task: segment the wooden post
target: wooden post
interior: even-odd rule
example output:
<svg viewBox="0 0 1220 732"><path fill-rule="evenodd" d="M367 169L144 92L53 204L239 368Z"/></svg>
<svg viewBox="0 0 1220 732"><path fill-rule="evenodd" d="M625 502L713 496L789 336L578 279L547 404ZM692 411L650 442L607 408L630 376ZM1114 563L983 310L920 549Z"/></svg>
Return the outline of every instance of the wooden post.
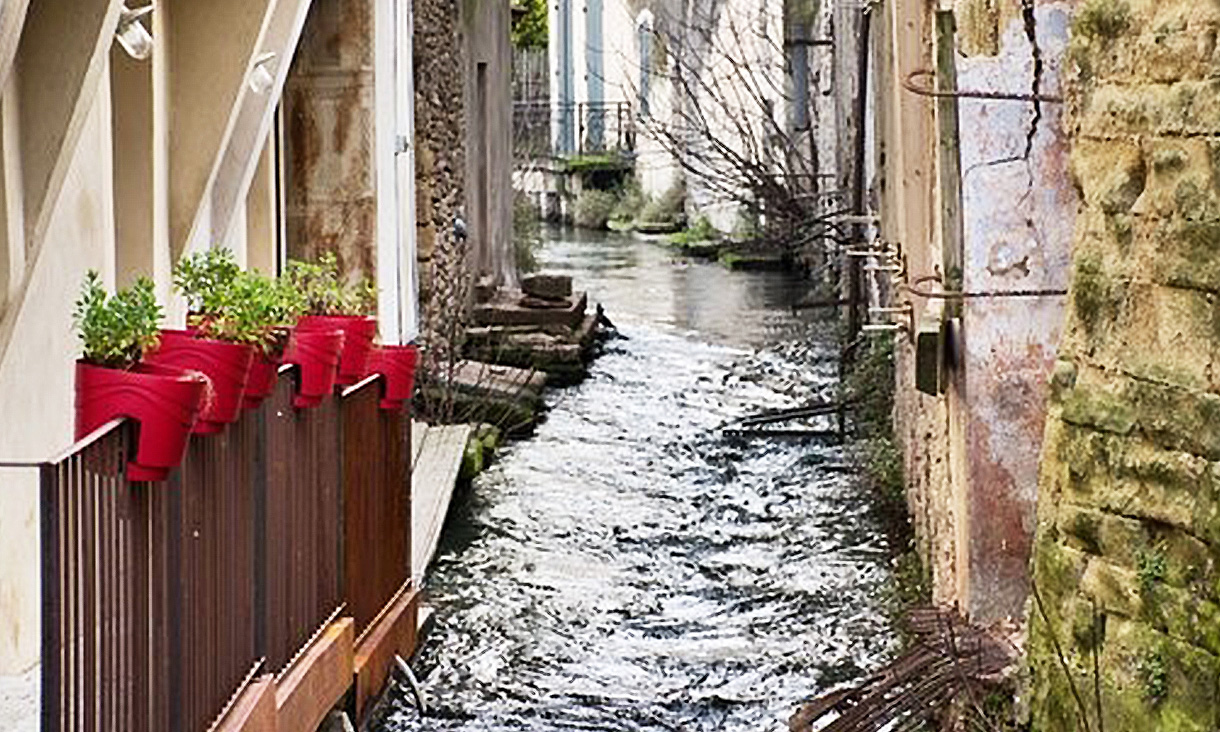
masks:
<svg viewBox="0 0 1220 732"><path fill-rule="evenodd" d="M946 289L961 289L964 240L961 210L961 173L958 101L956 97L939 97L937 103L937 114L939 131L941 220L943 274ZM936 15L937 49L937 91L952 93L958 91L955 60L955 19L953 11L939 11ZM961 301L949 301L946 308L950 317L960 315Z"/></svg>

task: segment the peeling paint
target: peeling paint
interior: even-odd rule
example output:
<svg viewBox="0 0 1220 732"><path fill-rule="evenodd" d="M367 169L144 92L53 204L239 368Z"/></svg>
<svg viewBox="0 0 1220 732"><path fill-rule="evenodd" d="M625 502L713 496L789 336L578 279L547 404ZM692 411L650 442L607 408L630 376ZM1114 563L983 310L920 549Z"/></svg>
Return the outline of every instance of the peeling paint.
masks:
<svg viewBox="0 0 1220 732"><path fill-rule="evenodd" d="M987 299L966 301L963 311L965 394L955 418L965 422L966 457L964 481L966 493L968 552L968 596L960 599L972 618L984 622L1022 618L1028 583L1028 566L1034 528L1039 455L1046 411L1047 385L1061 333L1065 304L1063 296L1031 299ZM963 286L968 291L1050 290L1066 288L1070 247L1077 199L1067 171L1067 151L1059 107L1039 102L963 100L960 106L964 237ZM996 56L959 59L959 86L1041 95L1057 93L1068 28L1068 3L1022 1L1022 12L1004 26Z"/></svg>

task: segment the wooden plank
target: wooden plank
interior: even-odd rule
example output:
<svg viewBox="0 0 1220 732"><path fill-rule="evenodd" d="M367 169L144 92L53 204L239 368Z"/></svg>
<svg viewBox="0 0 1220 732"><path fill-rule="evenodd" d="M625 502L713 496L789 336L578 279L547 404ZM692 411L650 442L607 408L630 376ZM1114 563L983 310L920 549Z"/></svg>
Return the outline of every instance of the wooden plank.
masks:
<svg viewBox="0 0 1220 732"><path fill-rule="evenodd" d="M351 685L354 659L354 621L350 618L343 618L331 624L311 645L308 649L281 677L277 685L276 696L279 729L290 731L316 730L327 714L339 701Z"/></svg>
<svg viewBox="0 0 1220 732"><path fill-rule="evenodd" d="M356 699L357 725L362 723L365 714L384 687L393 666L395 654L408 658L414 651L416 640L417 619L420 596L417 587L408 581L403 587L383 613L360 639L355 651Z"/></svg>
<svg viewBox="0 0 1220 732"><path fill-rule="evenodd" d="M942 248L942 264L946 289L955 290L963 289L962 272L964 257L964 237L962 215L962 182L958 99L954 97L942 97L937 100L939 188ZM957 92L955 17L953 11L938 11L935 18L936 34L937 90L941 92ZM951 301L944 305L951 317L960 314L962 303Z"/></svg>
<svg viewBox="0 0 1220 732"><path fill-rule="evenodd" d="M415 466L418 464L419 456L425 442L428 429L428 425L422 422L416 421L412 421L411 446L412 450L411 459L411 467L413 472Z"/></svg>
<svg viewBox="0 0 1220 732"><path fill-rule="evenodd" d="M419 459L412 466L412 557L413 577L420 584L439 544L440 535L456 483L467 441L472 429L472 425L449 425L429 428L420 445Z"/></svg>
<svg viewBox="0 0 1220 732"><path fill-rule="evenodd" d="M274 678L271 674L267 674L249 685L224 716L213 725L212 732L276 732L277 726L276 689Z"/></svg>

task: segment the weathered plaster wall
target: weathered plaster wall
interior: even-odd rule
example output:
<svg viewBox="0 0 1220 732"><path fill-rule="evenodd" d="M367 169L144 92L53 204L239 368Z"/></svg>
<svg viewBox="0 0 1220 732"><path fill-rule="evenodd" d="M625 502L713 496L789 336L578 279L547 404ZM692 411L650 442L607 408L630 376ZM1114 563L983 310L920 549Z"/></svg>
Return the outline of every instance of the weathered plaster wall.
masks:
<svg viewBox="0 0 1220 732"><path fill-rule="evenodd" d="M1088 0L1077 11L1070 54L1078 81L1073 99L1071 169L1082 199L1076 226L1067 324L1053 378L1039 488L1030 651L1034 727L1049 730L1093 730L1215 730L1220 722L1220 407L1220 169L1219 3L1214 0Z"/></svg>
<svg viewBox="0 0 1220 732"><path fill-rule="evenodd" d="M465 0L462 6L466 68L464 88L466 169L465 186L472 260L476 276L489 276L497 285L516 286L517 276L512 244L512 126L510 12L508 0Z"/></svg>
<svg viewBox="0 0 1220 732"><path fill-rule="evenodd" d="M964 421L965 532L968 550L964 606L973 619L985 623L1024 616L1037 484L1037 463L1045 416L1046 383L1059 342L1065 297L1049 296L1016 298L990 297L966 299L962 313L964 399L956 416ZM1061 126L1061 104L963 98L960 105L963 243L961 283L967 292L1059 291L1065 289L1076 198L1067 174L1066 137ZM1037 2L1029 19L1016 12L1002 14L995 55L958 58L958 88L1051 96L1061 94L1060 70L1067 39L1069 3Z"/></svg>
<svg viewBox="0 0 1220 732"><path fill-rule="evenodd" d="M377 204L375 145L373 3L368 0L317 0L310 9L284 93L287 254L290 258L314 260L323 252L334 251L344 272L375 276L376 261L375 243Z"/></svg>
<svg viewBox="0 0 1220 732"><path fill-rule="evenodd" d="M1058 95L1070 4L1062 0L1033 3L1027 15L1016 0L1002 3L958 3L956 35L939 35L932 5L913 1L877 13L884 34L875 37L881 71L870 94L879 101L877 159L884 162L877 185L883 238L904 245L910 282L920 280L919 288L989 294L946 303L898 290L897 300L910 302L916 323L925 318L946 321L949 343L943 394L933 397L916 391L913 342L899 338L896 428L904 449L909 498L919 549L929 573L935 602L958 607L977 623L1019 625L1024 615L1047 379L1058 343L1064 305L1063 296L1005 297L1003 293L1063 290L1076 198L1066 172L1066 151L1059 106L1049 102L959 98L956 129L951 125L954 109L903 88L903 81L916 69L935 69L941 43L949 43L959 90L1047 96ZM847 161L839 175L849 183L853 161Z"/></svg>
<svg viewBox="0 0 1220 732"><path fill-rule="evenodd" d="M4 314L13 318L12 343L0 364L0 459L43 460L70 445L73 438L73 365L79 351L70 319L76 287L89 267L99 270L112 283L115 273L109 75L103 74L67 169L63 187L48 217L47 244L33 267L24 299ZM29 671L38 664L40 643L40 556L37 470L0 470L0 625L0 713L7 728L36 729L37 677ZM3 105L16 104L14 96L5 94Z"/></svg>

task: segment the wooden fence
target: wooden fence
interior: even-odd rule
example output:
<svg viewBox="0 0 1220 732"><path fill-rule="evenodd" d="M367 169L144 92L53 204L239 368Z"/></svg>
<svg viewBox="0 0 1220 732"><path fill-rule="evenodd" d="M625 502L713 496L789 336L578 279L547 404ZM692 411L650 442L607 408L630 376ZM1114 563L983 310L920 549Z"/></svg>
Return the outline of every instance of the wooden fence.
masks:
<svg viewBox="0 0 1220 732"><path fill-rule="evenodd" d="M379 410L380 380L373 377L308 411L291 408L293 377L284 371L273 396L220 434L193 438L182 466L165 483L128 483L122 473L136 438L137 425L116 420L41 467L42 588L42 729L46 732L205 730L255 673L282 672L316 632L344 608L365 628L409 580L409 473L403 414Z"/></svg>

